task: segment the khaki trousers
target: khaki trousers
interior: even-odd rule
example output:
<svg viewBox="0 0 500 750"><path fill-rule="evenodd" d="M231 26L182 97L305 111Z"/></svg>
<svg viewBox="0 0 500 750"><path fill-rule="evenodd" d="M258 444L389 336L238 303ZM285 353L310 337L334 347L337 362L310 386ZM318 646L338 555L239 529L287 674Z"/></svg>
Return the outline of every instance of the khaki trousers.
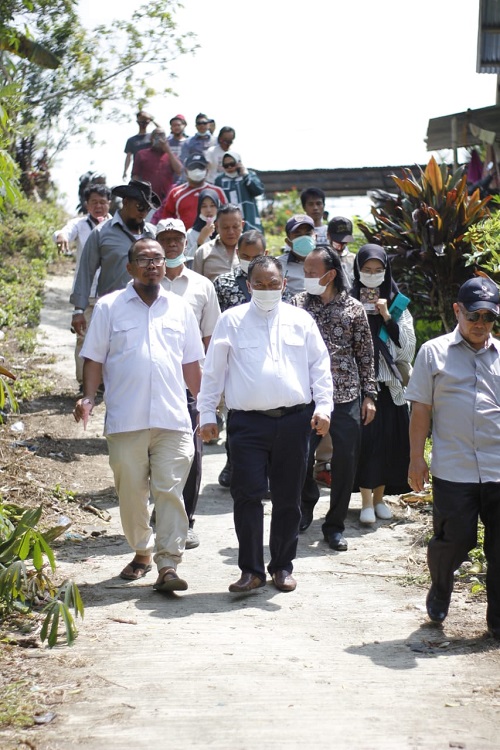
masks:
<svg viewBox="0 0 500 750"><path fill-rule="evenodd" d="M176 568L181 561L188 530L188 519L185 511L182 493L191 465L194 452L192 433L161 429L151 429L107 435L109 462L114 475L115 485L119 500L121 521L126 539L134 551L140 555L148 555L154 552L154 560L159 570L164 567ZM156 510L156 542L150 524L149 503L150 491Z"/></svg>

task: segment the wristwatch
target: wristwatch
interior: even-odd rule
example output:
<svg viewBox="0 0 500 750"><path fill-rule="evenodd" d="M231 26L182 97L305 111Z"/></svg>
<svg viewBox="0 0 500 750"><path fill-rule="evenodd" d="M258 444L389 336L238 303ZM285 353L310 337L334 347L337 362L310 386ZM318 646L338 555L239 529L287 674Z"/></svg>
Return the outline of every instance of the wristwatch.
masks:
<svg viewBox="0 0 500 750"><path fill-rule="evenodd" d="M79 314L84 314L84 310L79 308L75 308L72 313L72 316L75 316Z"/></svg>

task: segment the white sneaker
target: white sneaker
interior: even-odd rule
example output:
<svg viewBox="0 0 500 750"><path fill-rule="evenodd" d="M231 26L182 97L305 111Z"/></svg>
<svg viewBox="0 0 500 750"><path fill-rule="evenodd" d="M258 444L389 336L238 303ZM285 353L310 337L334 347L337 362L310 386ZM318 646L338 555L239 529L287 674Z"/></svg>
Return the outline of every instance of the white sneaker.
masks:
<svg viewBox="0 0 500 750"><path fill-rule="evenodd" d="M360 513L360 523L367 525L375 524L376 519L375 512L372 507L368 507L362 509Z"/></svg>
<svg viewBox="0 0 500 750"><path fill-rule="evenodd" d="M374 509L375 513L378 518L383 520L387 520L391 519L393 515L391 509L383 502L381 502L376 504Z"/></svg>
<svg viewBox="0 0 500 750"><path fill-rule="evenodd" d="M188 531L185 545L185 549L191 549L195 548L199 546L200 542L199 538L192 528L189 528Z"/></svg>

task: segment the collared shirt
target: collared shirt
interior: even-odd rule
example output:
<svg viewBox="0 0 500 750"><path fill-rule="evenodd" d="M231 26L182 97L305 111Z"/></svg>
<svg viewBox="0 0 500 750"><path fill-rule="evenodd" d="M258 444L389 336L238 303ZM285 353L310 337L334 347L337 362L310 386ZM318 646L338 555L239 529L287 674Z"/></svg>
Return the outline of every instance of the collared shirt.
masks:
<svg viewBox="0 0 500 750"><path fill-rule="evenodd" d="M434 475L444 480L467 483L490 482L500 482L500 342L490 336L486 347L476 351L464 340L457 327L454 331L427 342L420 348L406 393L408 400L432 406L432 428L433 444L431 470Z"/></svg>
<svg viewBox="0 0 500 750"><path fill-rule="evenodd" d="M219 305L213 284L207 279L199 274L184 267L181 273L171 281L165 276L161 283L164 289L182 297L190 306L197 320L202 338L211 336L220 315Z"/></svg>
<svg viewBox="0 0 500 750"><path fill-rule="evenodd" d="M222 312L235 306L246 303L250 300L250 294L245 294L247 277L247 274L243 272L240 265L237 265L232 272L218 276L213 283L219 302L220 307ZM286 302L291 300L292 295L286 287L281 299Z"/></svg>
<svg viewBox="0 0 500 750"><path fill-rule="evenodd" d="M76 280L76 276L80 265L83 248L91 232L99 223L88 214L86 217L77 217L72 219L60 230L54 233L53 238L55 243L59 234L63 235L67 242L76 242L76 263L74 280ZM93 280L89 296L95 298L97 287L98 277L100 272L98 268ZM105 220L110 219L112 215L108 214ZM74 289L74 281L72 290Z"/></svg>
<svg viewBox="0 0 500 750"><path fill-rule="evenodd" d="M195 154L199 154L206 155L206 151L212 146L216 145L216 138L208 130L204 135L197 132L192 136L188 138L183 142L180 154L180 159L184 165L189 157Z"/></svg>
<svg viewBox="0 0 500 750"><path fill-rule="evenodd" d="M333 389L328 352L314 321L308 313L281 302L270 313L263 312L252 301L223 312L214 331L207 354L198 401L200 424L216 423L215 411L224 390L227 408L241 410L265 410L308 403L314 398L316 412L329 416L333 408L332 395Z"/></svg>
<svg viewBox="0 0 500 750"><path fill-rule="evenodd" d="M106 407L105 434L158 428L187 432L192 430L187 405L182 365L202 360L204 353L197 322L193 313L185 301L161 288L157 299L149 307L137 294L131 281L125 289L107 295L97 302L80 355L102 364Z"/></svg>
<svg viewBox="0 0 500 750"><path fill-rule="evenodd" d="M207 241L198 248L195 253L193 263L193 270L211 280L212 281L222 274L228 273L238 265L238 256L235 248L231 258L228 254L227 250L217 234L215 239Z"/></svg>
<svg viewBox="0 0 500 750"><path fill-rule="evenodd" d="M145 223L143 232L136 236L125 226L119 211L109 220L101 223L91 232L84 246L70 301L77 308L85 309L88 303L93 278L98 268L101 269L96 293L99 297L125 287L131 278L126 269L128 261L128 252L132 244L141 237L155 239L156 231L153 225Z"/></svg>
<svg viewBox="0 0 500 750"><path fill-rule="evenodd" d="M297 257L291 252L289 251L277 257L283 266L285 276L287 280L287 287L293 296L294 295L304 291L304 262L297 259Z"/></svg>
<svg viewBox="0 0 500 750"><path fill-rule="evenodd" d="M343 291L336 295L334 299L324 305L319 296L303 292L292 299L291 304L307 310L315 320L329 352L334 386L334 403L343 403L352 401L361 395L375 398L377 393L374 368L374 356L372 338L365 310L360 302Z"/></svg>

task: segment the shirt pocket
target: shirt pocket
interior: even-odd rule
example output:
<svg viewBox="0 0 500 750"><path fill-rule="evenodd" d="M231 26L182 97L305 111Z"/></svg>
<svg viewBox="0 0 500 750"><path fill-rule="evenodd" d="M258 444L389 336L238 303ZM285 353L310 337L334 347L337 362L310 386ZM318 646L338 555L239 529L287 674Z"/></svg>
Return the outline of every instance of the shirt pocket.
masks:
<svg viewBox="0 0 500 750"><path fill-rule="evenodd" d="M238 354L242 362L256 362L262 359L264 352L262 352L262 347L257 340L245 337L240 335L237 341Z"/></svg>
<svg viewBox="0 0 500 750"><path fill-rule="evenodd" d="M306 344L304 335L302 332L293 330L286 330L283 334L283 351L286 357L291 360L296 361L302 358L302 351Z"/></svg>
<svg viewBox="0 0 500 750"><path fill-rule="evenodd" d="M115 346L116 350L124 352L139 347L140 341L140 328L138 322L134 320L116 322L113 326L113 336L115 340Z"/></svg>
<svg viewBox="0 0 500 750"><path fill-rule="evenodd" d="M184 335L184 329L182 323L174 319L175 320L167 320L162 322L162 337L164 344L168 350L181 354L183 349Z"/></svg>

